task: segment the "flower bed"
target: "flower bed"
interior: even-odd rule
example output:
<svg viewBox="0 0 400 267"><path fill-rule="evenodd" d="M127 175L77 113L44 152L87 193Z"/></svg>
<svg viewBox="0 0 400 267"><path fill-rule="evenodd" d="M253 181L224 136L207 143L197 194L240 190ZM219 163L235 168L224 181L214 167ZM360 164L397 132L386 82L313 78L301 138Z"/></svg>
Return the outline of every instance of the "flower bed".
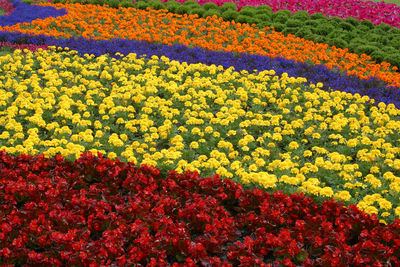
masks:
<svg viewBox="0 0 400 267"><path fill-rule="evenodd" d="M359 208L369 213L377 213L383 219L390 221L399 216L400 204L397 195L388 192L400 192L398 154L399 126L397 119L400 112L393 104L373 105L374 99L337 91L329 92L321 90L322 83L305 85L306 79L290 77L285 73L277 77L274 70L250 73L245 70L237 72L231 68L183 63L153 56L151 60L138 58L133 54L117 59L105 55L98 57L92 55L78 56L76 51L57 53L53 49L23 56L18 52L0 63L0 69L14 71L13 80L9 74L0 78L4 83L4 89L0 91L4 111L0 118L4 128L0 137L0 148L12 154L44 154L49 157L60 154L73 161L86 151L99 151L111 158L120 157L125 161L181 171L196 170L203 176L217 174L241 183L257 185L261 188L289 193L301 191L322 199L332 197L350 204L358 204Z"/></svg>
<svg viewBox="0 0 400 267"><path fill-rule="evenodd" d="M386 62L377 64L366 54L351 54L349 50L309 41L252 24L253 12L273 10L266 6L240 8L234 20L227 20L226 10L216 17L217 4L167 2L165 11L160 1L145 2L109 1L110 6L50 3L29 4L13 0L16 10L5 20L0 16L0 46L19 47L13 52L3 49L0 59L0 265L11 266L263 266L400 266L400 130L400 75L396 67ZM305 23L318 22L318 34L327 33L322 21L367 28L391 40L396 38L396 29L350 18L344 21L313 13ZM386 43L382 50L396 60L395 42ZM270 13L274 23L282 22L289 10ZM86 3L104 3L104 0L81 0ZM302 11L292 17L306 15Z"/></svg>
<svg viewBox="0 0 400 267"><path fill-rule="evenodd" d="M132 164L127 164L85 154L73 163L66 161L61 157L49 159L21 155L15 158L0 151L0 171L1 175L0 196L3 201L0 211L1 264L22 264L48 266L83 265L87 266L144 264L150 266L170 266L174 262L187 266L204 265L237 266L303 265L356 266L387 264L399 265L400 237L400 220L389 226L380 225L376 217L370 217L353 206L345 208L332 201L326 201L321 205L317 205L309 198L297 194L288 196L278 192L269 194L256 189L252 191L245 190L238 184L215 176L203 178L193 172L161 174L159 169L144 165L139 168Z"/></svg>

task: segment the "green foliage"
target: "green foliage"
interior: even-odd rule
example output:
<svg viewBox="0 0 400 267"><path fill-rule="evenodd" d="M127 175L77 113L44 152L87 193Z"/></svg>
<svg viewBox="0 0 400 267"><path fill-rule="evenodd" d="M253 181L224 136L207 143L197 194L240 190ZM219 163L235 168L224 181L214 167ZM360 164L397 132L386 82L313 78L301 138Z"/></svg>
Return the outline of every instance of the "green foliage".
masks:
<svg viewBox="0 0 400 267"><path fill-rule="evenodd" d="M315 20L308 20L306 21L305 21L304 25L309 26L309 28L313 28L318 26L318 22Z"/></svg>
<svg viewBox="0 0 400 267"><path fill-rule="evenodd" d="M394 48L396 47L389 46L387 47L386 47L383 49L381 50L383 51L387 54L391 54L398 53L398 49Z"/></svg>
<svg viewBox="0 0 400 267"><path fill-rule="evenodd" d="M277 23L275 22L273 23L272 24L273 28L274 26L275 31L280 32L284 31L282 30L285 29L285 25L281 23Z"/></svg>
<svg viewBox="0 0 400 267"><path fill-rule="evenodd" d="M311 30L310 29L305 27L302 27L298 29L296 33L296 37L297 36L304 38L305 38L305 36L312 34Z"/></svg>
<svg viewBox="0 0 400 267"><path fill-rule="evenodd" d="M280 10L276 11L275 13L273 13L272 17L274 18L279 16L283 16L287 18L291 17L292 15L290 11L288 10Z"/></svg>
<svg viewBox="0 0 400 267"><path fill-rule="evenodd" d="M370 34L366 34L365 37L368 41L373 42L380 42L382 39L382 35L374 34L376 33L372 33Z"/></svg>
<svg viewBox="0 0 400 267"><path fill-rule="evenodd" d="M388 45L392 46L395 49L400 49L400 34L396 35L394 35L394 37L390 40L388 41Z"/></svg>
<svg viewBox="0 0 400 267"><path fill-rule="evenodd" d="M175 13L180 14L185 14L189 13L189 10L192 9L188 6L180 5L180 6L176 8Z"/></svg>
<svg viewBox="0 0 400 267"><path fill-rule="evenodd" d="M110 0L106 3L111 7L114 8L118 8L119 6L119 1L117 0Z"/></svg>
<svg viewBox="0 0 400 267"><path fill-rule="evenodd" d="M310 19L316 20L319 19L326 19L325 15L323 13L319 12L315 13L314 13L310 15Z"/></svg>
<svg viewBox="0 0 400 267"><path fill-rule="evenodd" d="M355 38L356 38L354 34L352 32L348 32L344 31L340 34L340 38L347 42L348 43Z"/></svg>
<svg viewBox="0 0 400 267"><path fill-rule="evenodd" d="M343 20L341 18L337 17L330 17L329 19L328 17L328 21L333 25L336 25L342 22Z"/></svg>
<svg viewBox="0 0 400 267"><path fill-rule="evenodd" d="M165 8L169 11L174 13L176 10L181 4L179 2L172 0L170 1L168 1L164 3Z"/></svg>
<svg viewBox="0 0 400 267"><path fill-rule="evenodd" d="M361 25L367 26L369 29L373 29L375 27L372 21L368 20L363 20L362 22L361 20Z"/></svg>
<svg viewBox="0 0 400 267"><path fill-rule="evenodd" d="M370 45L363 45L359 46L355 48L355 52L358 54L365 54L369 55L376 51L377 51L378 48L374 46Z"/></svg>
<svg viewBox="0 0 400 267"><path fill-rule="evenodd" d="M133 6L134 8L144 10L150 5L148 3L143 1L138 1L140 2L135 2Z"/></svg>
<svg viewBox="0 0 400 267"><path fill-rule="evenodd" d="M347 47L348 45L348 43L342 39L338 38L336 38L329 40L330 43L329 44L338 48L342 48L343 49Z"/></svg>
<svg viewBox="0 0 400 267"><path fill-rule="evenodd" d="M249 23L250 20L251 22L251 17L244 15L239 15L236 20L237 22L242 23Z"/></svg>
<svg viewBox="0 0 400 267"><path fill-rule="evenodd" d="M353 50L353 51L359 46L364 45L365 41L365 40L358 37L354 38L349 42L349 48Z"/></svg>
<svg viewBox="0 0 400 267"><path fill-rule="evenodd" d="M383 23L382 23L378 25L377 24L376 28L382 30L384 32L388 32L390 31L392 27L390 25Z"/></svg>
<svg viewBox="0 0 400 267"><path fill-rule="evenodd" d="M394 27L390 29L389 32L391 34L400 34L400 28Z"/></svg>
<svg viewBox="0 0 400 267"><path fill-rule="evenodd" d="M239 13L239 15L247 16L252 17L256 16L255 15L254 12L249 11L251 10L246 10L242 11L242 9Z"/></svg>
<svg viewBox="0 0 400 267"><path fill-rule="evenodd" d="M358 26L360 23L360 21L354 18L350 17L349 17L345 19L345 22L352 24L354 26Z"/></svg>
<svg viewBox="0 0 400 267"><path fill-rule="evenodd" d="M355 35L362 35L360 34L364 35L364 34L372 32L368 27L368 26L360 24L356 27L354 27L353 31Z"/></svg>
<svg viewBox="0 0 400 267"><path fill-rule="evenodd" d="M192 14L197 14L200 16L198 17L203 17L203 16L206 11L204 8L200 7L196 8L195 8L189 11L191 15Z"/></svg>
<svg viewBox="0 0 400 267"><path fill-rule="evenodd" d="M313 41L316 43L324 43L326 42L326 38L325 36L317 35L316 36Z"/></svg>
<svg viewBox="0 0 400 267"><path fill-rule="evenodd" d="M385 61L391 64L392 65L396 66L400 66L400 56L397 51L396 53L388 54L385 56L384 61Z"/></svg>
<svg viewBox="0 0 400 267"><path fill-rule="evenodd" d="M371 57L373 58L379 63L383 62L385 58L386 55L387 54L382 51L375 50L372 54L371 52Z"/></svg>
<svg viewBox="0 0 400 267"><path fill-rule="evenodd" d="M313 29L313 33L323 36L326 36L335 29L332 25L325 23L326 24L321 24L317 26L317 27Z"/></svg>
<svg viewBox="0 0 400 267"><path fill-rule="evenodd" d="M202 7L206 10L215 9L219 9L219 7L214 3L208 2L202 5Z"/></svg>
<svg viewBox="0 0 400 267"><path fill-rule="evenodd" d="M203 17L212 17L213 15L217 15L219 17L221 16L220 11L217 9L209 9L211 10L206 10L204 14L203 13Z"/></svg>
<svg viewBox="0 0 400 267"><path fill-rule="evenodd" d="M184 6L191 7L191 8L198 7L200 6L198 2L193 0L187 0L189 1L185 1L183 4Z"/></svg>
<svg viewBox="0 0 400 267"><path fill-rule="evenodd" d="M333 39L340 38L340 37L342 33L342 31L338 29L335 29L331 31L327 36L328 39Z"/></svg>
<svg viewBox="0 0 400 267"><path fill-rule="evenodd" d="M271 21L260 21L256 24L258 24L258 26L260 29L264 29L265 27L269 27L273 24L272 23Z"/></svg>
<svg viewBox="0 0 400 267"><path fill-rule="evenodd" d="M339 27L343 29L345 31L351 31L355 28L354 27L351 23L346 22L342 21L344 22L339 23Z"/></svg>
<svg viewBox="0 0 400 267"><path fill-rule="evenodd" d="M286 21L286 26L289 27L301 27L303 25L303 21L302 21L298 19L295 19L291 18Z"/></svg>
<svg viewBox="0 0 400 267"><path fill-rule="evenodd" d="M274 16L273 14L272 19L274 23L276 23L285 24L286 22L289 18L290 17L283 14L279 14L281 15L279 15Z"/></svg>
<svg viewBox="0 0 400 267"><path fill-rule="evenodd" d="M164 4L159 0L151 0L150 5L151 8L157 10L162 9L164 8Z"/></svg>
<svg viewBox="0 0 400 267"><path fill-rule="evenodd" d="M266 14L257 14L256 13L255 18L261 22L271 22L271 16L270 16Z"/></svg>
<svg viewBox="0 0 400 267"><path fill-rule="evenodd" d="M227 11L229 10L233 11L237 11L237 7L235 3L233 2L227 2L223 4L220 8L222 13Z"/></svg>
<svg viewBox="0 0 400 267"><path fill-rule="evenodd" d="M241 8L240 12L248 11L252 13L255 13L257 10L257 8L253 6L245 6Z"/></svg>
<svg viewBox="0 0 400 267"><path fill-rule="evenodd" d="M260 5L255 9L257 9L256 13L261 14L266 13L272 15L273 12L272 11L271 7L267 5Z"/></svg>
<svg viewBox="0 0 400 267"><path fill-rule="evenodd" d="M133 7L133 2L131 1L122 1L121 3L121 7L125 7L125 8L129 7Z"/></svg>
<svg viewBox="0 0 400 267"><path fill-rule="evenodd" d="M292 34L295 35L297 31L298 28L296 27L286 27L286 28L282 30L282 33L286 35L288 34Z"/></svg>
<svg viewBox="0 0 400 267"><path fill-rule="evenodd" d="M293 18L296 19L300 20L305 21L309 19L309 15L307 11L298 11L293 14Z"/></svg>
<svg viewBox="0 0 400 267"><path fill-rule="evenodd" d="M236 19L238 16L238 12L230 10L228 10L222 13L222 18L227 21L231 21Z"/></svg>

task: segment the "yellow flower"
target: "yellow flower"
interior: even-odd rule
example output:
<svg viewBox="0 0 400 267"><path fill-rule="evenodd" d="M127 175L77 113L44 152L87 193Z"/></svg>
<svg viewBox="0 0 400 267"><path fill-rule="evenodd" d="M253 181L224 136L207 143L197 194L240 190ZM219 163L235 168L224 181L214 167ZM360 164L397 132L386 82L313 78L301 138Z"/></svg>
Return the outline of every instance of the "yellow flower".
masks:
<svg viewBox="0 0 400 267"><path fill-rule="evenodd" d="M325 187L321 189L319 193L320 193L321 196L332 197L334 193L333 192L332 188L330 187Z"/></svg>
<svg viewBox="0 0 400 267"><path fill-rule="evenodd" d="M377 208L376 208L372 206L368 206L368 207L364 209L364 212L368 214L378 214L378 212Z"/></svg>
<svg viewBox="0 0 400 267"><path fill-rule="evenodd" d="M313 133L312 136L312 138L316 139L320 139L320 137L321 137L319 133Z"/></svg>
<svg viewBox="0 0 400 267"><path fill-rule="evenodd" d="M211 126L207 126L204 131L209 134L213 132L213 128Z"/></svg>
<svg viewBox="0 0 400 267"><path fill-rule="evenodd" d="M348 191L344 190L345 191L340 191L336 193L335 194L334 196L337 200L342 201L348 201L351 197L350 193Z"/></svg>
<svg viewBox="0 0 400 267"><path fill-rule="evenodd" d="M289 149L294 150L298 148L299 148L299 146L297 142L293 141L289 143Z"/></svg>
<svg viewBox="0 0 400 267"><path fill-rule="evenodd" d="M308 157L312 156L312 151L308 150L305 150L303 154L304 157Z"/></svg>
<svg viewBox="0 0 400 267"><path fill-rule="evenodd" d="M193 149L198 149L199 147L199 146L198 142L196 142L194 141L190 143L190 148Z"/></svg>

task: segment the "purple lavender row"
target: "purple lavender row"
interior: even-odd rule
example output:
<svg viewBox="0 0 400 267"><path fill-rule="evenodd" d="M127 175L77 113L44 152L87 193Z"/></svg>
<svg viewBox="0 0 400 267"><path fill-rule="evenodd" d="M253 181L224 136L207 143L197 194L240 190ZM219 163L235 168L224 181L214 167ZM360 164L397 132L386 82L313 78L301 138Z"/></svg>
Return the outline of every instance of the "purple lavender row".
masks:
<svg viewBox="0 0 400 267"><path fill-rule="evenodd" d="M9 16L0 16L0 26L10 26L18 23L31 22L36 19L43 19L49 17L56 17L66 15L67 11L64 9L57 9L53 7L47 7L32 5L24 3L20 0L10 0L15 9Z"/></svg>
<svg viewBox="0 0 400 267"><path fill-rule="evenodd" d="M81 55L86 54L91 54L98 56L105 54L118 58L120 56L114 55L118 52L124 55L131 53L135 53L139 56L144 55L147 57L154 55L167 57L172 60L190 63L201 63L209 65L221 65L225 68L234 67L236 71L245 70L250 72L274 69L278 76L286 72L289 76L298 77L306 77L309 83L314 83L323 82L325 91L335 90L342 91L354 94L358 93L362 96L366 95L378 102L383 102L387 104L392 103L398 108L400 108L400 92L399 88L393 87L386 87L387 83L372 77L368 80L362 80L355 76L349 76L342 72L331 71L323 65L312 65L305 63L301 63L283 58L271 58L264 56L244 53L236 54L229 52L224 52L210 51L199 48L189 48L183 45L172 45L172 46L157 44L141 41L118 39L112 39L111 41L101 40L99 41L86 39L82 37L77 38L61 39L40 35L33 36L25 34L5 32L0 32L0 41L7 41L15 43L27 43L35 45L45 45L61 47L68 47L69 49L78 51Z"/></svg>
<svg viewBox="0 0 400 267"><path fill-rule="evenodd" d="M301 11L305 10L311 14L319 12L323 13L326 17L339 17L345 19L349 17L352 17L359 20L371 20L375 25L383 23L400 28L400 6L394 4L382 2L377 2L358 0L276 0L239 0L235 1L231 0L195 0L201 5L208 2L211 2L221 6L225 3L230 2L234 2L237 6L239 10L244 6L249 5L253 6L266 5L270 6L273 11L284 9L289 10L293 13L297 11ZM182 3L188 0L175 0ZM166 2L168 0L161 0L162 2Z"/></svg>
<svg viewBox="0 0 400 267"><path fill-rule="evenodd" d="M9 16L15 9L13 5L13 4L6 0L0 0L0 9L3 9L5 12L6 13L2 16Z"/></svg>

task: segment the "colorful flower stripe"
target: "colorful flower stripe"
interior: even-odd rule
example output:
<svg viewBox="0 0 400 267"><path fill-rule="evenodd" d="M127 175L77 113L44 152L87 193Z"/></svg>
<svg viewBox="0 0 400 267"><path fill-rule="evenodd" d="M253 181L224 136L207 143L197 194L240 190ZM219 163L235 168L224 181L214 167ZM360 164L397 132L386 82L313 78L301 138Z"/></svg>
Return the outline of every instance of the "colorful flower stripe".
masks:
<svg viewBox="0 0 400 267"><path fill-rule="evenodd" d="M164 56L180 62L193 63L203 63L207 65L220 65L225 68L234 67L236 71L246 70L250 72L274 69L276 74L280 76L285 73L293 77L304 77L310 82L316 84L321 81L324 85L323 88L328 91L335 90L354 94L358 93L362 96L368 96L376 101L376 103L383 102L387 105L391 103L400 109L400 90L394 87L390 88L386 88L384 83L374 78L367 80L361 80L354 76L343 75L339 72L334 72L329 70L324 66L319 65L315 66L305 63L301 63L281 58L271 58L264 56L242 53L237 55L227 52L220 52L210 51L196 47L191 49L181 45L166 45L130 40L113 39L109 41L102 40L98 41L81 38L58 39L41 35L35 36L23 34L4 32L0 32L0 40L9 40L12 42L21 42L39 45L47 44L52 46L65 47L78 51L81 55L88 54L92 54L98 56L108 53L114 57L120 58L116 53L126 55L130 53L134 53L140 56L144 55L149 58L154 55L159 57Z"/></svg>
<svg viewBox="0 0 400 267"><path fill-rule="evenodd" d="M256 6L263 5L267 5L271 7L273 11L282 10L289 10L293 13L299 11L305 10L311 14L320 12L329 17L339 17L344 19L350 17L360 20L371 20L375 25L385 23L394 27L400 27L400 6L391 3L367 1L359 0L343 0L339 1L335 0L259 0L239 0L235 1L229 0L197 0L198 3L202 5L208 2L211 2L221 6L225 3L234 2L237 6L239 10L246 5ZM186 2L186 0L175 0L181 3ZM166 2L166 0L161 0L162 2Z"/></svg>
<svg viewBox="0 0 400 267"><path fill-rule="evenodd" d="M46 6L46 7L34 5L25 4L20 0L10 0L15 9L9 16L0 16L0 26L9 26L14 25L18 23L28 23L34 20L39 19L44 19L50 17L58 17L67 14L66 9L55 9L54 7Z"/></svg>
<svg viewBox="0 0 400 267"><path fill-rule="evenodd" d="M2 202L0 209L0 235L3 239L0 254L3 265L67 266L197 266L254 266L268 267L267 262L276 266L379 266L386 264L397 267L400 263L400 222L385 226L379 223L375 216L370 217L353 206L346 208L332 201L326 201L318 206L312 199L296 194L288 196L278 192L270 194L257 190L247 191L239 184L216 177L200 177L195 173L187 172L181 175L175 172L163 173L158 169L144 165L139 168L133 165L96 157L88 153L71 163L60 157L50 159L21 155L15 158L0 152L0 168L1 178L0 195Z"/></svg>
<svg viewBox="0 0 400 267"><path fill-rule="evenodd" d="M0 27L3 31L27 33L69 38L73 36L81 36L98 40L116 38L141 40L169 44L179 43L216 51L245 52L273 57L279 56L298 61L325 65L330 69L337 68L342 71L346 71L348 75L355 75L362 79L367 79L371 77L375 77L396 87L400 87L400 73L391 70L397 70L397 66L390 69L389 63L371 64L369 56L350 53L345 49L335 48L325 44L318 44L291 35L285 36L281 33L275 32L267 33L249 25L232 22L224 22L222 18L208 17L207 19L199 18L195 15L180 15L169 13L164 10L139 10L131 8L121 8L117 10L105 6L73 4L41 4L46 6L50 5L59 8L64 8L68 10L68 16L38 20L9 27Z"/></svg>
<svg viewBox="0 0 400 267"><path fill-rule="evenodd" d="M6 13L2 16L9 16L15 9L12 3L11 3L7 0L0 0L0 9L3 9Z"/></svg>
<svg viewBox="0 0 400 267"><path fill-rule="evenodd" d="M0 42L0 47L8 47L12 49L18 49L22 50L26 49L32 51L32 52L36 52L38 49L42 49L47 50L48 48L48 46L46 45L41 45L23 44L17 44L9 42Z"/></svg>
<svg viewBox="0 0 400 267"><path fill-rule="evenodd" d="M348 204L355 204L367 213L375 213L389 221L400 215L400 159L400 138L399 109L379 102L378 107L366 103L369 98L336 91L329 93L319 89L322 85L306 87L304 78L274 77L274 70L251 74L202 64L181 63L164 58L153 57L150 61L136 58L133 53L119 60L105 56L79 56L74 52L39 51L34 54L29 53L22 58L17 50L14 55L0 58L0 69L6 71L0 78L2 82L0 123L4 127L0 136L0 148L11 154L44 154L50 157L59 154L70 159L77 159L83 151L101 152L112 159L120 156L123 160L181 172L185 170L197 170L203 176L216 174L242 183L259 185L263 188L291 193L299 191L318 197L333 197Z"/></svg>

